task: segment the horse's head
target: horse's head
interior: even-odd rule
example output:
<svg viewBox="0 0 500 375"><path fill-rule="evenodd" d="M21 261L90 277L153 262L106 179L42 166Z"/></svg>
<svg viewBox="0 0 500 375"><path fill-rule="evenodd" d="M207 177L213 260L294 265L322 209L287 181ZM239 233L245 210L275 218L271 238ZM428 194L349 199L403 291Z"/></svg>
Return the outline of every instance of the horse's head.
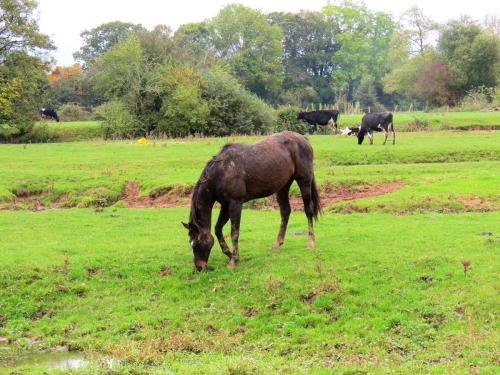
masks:
<svg viewBox="0 0 500 375"><path fill-rule="evenodd" d="M199 227L196 223L190 222L188 224L182 223L184 227L188 230L189 242L193 252L193 257L195 265L197 270L200 271L206 268L208 263L208 259L210 255L211 249L214 244L214 239L209 230L203 229Z"/></svg>

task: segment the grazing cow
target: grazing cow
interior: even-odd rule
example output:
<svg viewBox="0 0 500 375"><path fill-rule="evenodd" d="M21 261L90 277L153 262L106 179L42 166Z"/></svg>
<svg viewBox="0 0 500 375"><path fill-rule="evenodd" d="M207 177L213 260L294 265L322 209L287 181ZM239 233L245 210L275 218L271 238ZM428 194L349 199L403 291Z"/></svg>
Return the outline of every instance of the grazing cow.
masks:
<svg viewBox="0 0 500 375"><path fill-rule="evenodd" d="M57 113L54 109L50 108L41 108L39 112L42 117L47 118L52 118L59 122L59 117Z"/></svg>
<svg viewBox="0 0 500 375"><path fill-rule="evenodd" d="M310 124L314 126L315 130L317 130L317 125L323 125L321 126L330 125L333 131L336 132L337 130L337 120L339 116L339 111L335 110L316 110L318 111L303 112L299 112L297 119L305 121Z"/></svg>
<svg viewBox="0 0 500 375"><path fill-rule="evenodd" d="M387 140L389 130L393 131L392 132L392 136L393 144L395 144L395 133L393 121L393 117L392 113L388 112L372 112L374 113L369 113L363 116L359 131L357 135L358 139L358 144L361 145L363 141L365 134L367 134L370 140L370 144L373 144L373 131L384 131L384 136L385 136L383 144L385 144Z"/></svg>
<svg viewBox="0 0 500 375"><path fill-rule="evenodd" d="M356 137L359 131L359 127L347 127L340 132L342 133L340 134L349 136L356 135Z"/></svg>

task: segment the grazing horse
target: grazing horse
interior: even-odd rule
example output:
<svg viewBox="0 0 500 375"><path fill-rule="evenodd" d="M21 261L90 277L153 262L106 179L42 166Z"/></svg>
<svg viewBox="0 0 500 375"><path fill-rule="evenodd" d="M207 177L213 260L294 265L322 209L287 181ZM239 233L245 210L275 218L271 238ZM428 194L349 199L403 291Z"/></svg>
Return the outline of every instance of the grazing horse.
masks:
<svg viewBox="0 0 500 375"><path fill-rule="evenodd" d="M211 234L211 214L215 202L220 202L221 208L215 228L215 232L222 251L229 259L228 267L233 268L239 259L238 239L242 206L244 202L276 193L281 213L281 224L277 238L271 248L276 249L283 244L287 225L291 209L288 195L291 184L296 180L300 189L308 222L308 248L314 248L313 218L316 219L321 210L319 196L315 181L313 167L313 150L308 140L301 135L290 131L286 131L269 136L257 143L252 145L229 143L222 147L221 151L207 163L193 191L189 223L182 223L188 231L190 244L192 248L195 266L198 271L206 268L214 240ZM231 219L231 236L233 248L231 252L223 236L223 226Z"/></svg>
<svg viewBox="0 0 500 375"><path fill-rule="evenodd" d="M299 112L297 119L305 121L310 124L314 126L315 130L317 130L317 125L321 125L323 126L327 125L331 126L333 131L336 132L337 130L337 120L340 114L338 110L316 110L318 111L303 112Z"/></svg>
<svg viewBox="0 0 500 375"><path fill-rule="evenodd" d="M388 131L391 130L392 132L392 136L393 144L395 144L395 131L393 121L393 117L392 113L388 112L372 112L374 113L369 113L363 116L362 121L357 135L358 139L358 144L361 145L363 141L365 134L369 136L370 144L373 144L373 131L378 131L376 132L384 131L384 136L385 136L383 144L385 145L388 135Z"/></svg>

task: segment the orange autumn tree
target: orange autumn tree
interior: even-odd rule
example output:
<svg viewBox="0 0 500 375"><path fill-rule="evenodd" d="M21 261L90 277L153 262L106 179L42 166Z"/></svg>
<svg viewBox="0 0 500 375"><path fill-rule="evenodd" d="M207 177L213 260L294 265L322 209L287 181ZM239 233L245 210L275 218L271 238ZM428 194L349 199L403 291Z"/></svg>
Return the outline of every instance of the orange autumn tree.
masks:
<svg viewBox="0 0 500 375"><path fill-rule="evenodd" d="M76 63L70 66L55 66L48 74L48 79L53 98L58 104L73 103L80 103L84 94L84 84L83 86L84 75L81 66Z"/></svg>

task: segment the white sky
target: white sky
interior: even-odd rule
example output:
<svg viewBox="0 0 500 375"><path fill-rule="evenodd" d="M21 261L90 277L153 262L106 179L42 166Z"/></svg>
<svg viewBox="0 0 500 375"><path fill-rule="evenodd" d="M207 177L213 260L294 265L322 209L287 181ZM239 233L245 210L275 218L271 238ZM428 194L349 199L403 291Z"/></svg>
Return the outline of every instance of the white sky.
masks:
<svg viewBox="0 0 500 375"><path fill-rule="evenodd" d="M40 28L42 32L51 36L58 49L51 54L56 58L58 65L69 65L73 63L72 53L78 50L82 43L79 34L84 30L93 28L103 23L118 20L126 22L139 23L149 29L158 24L165 24L171 26L174 30L182 24L201 21L214 16L227 4L239 3L266 13L274 11L287 11L296 12L302 9L318 11L327 4L327 0L204 0L53 0L39 0L38 12ZM395 1L385 0L364 0L365 4L372 10L390 12L396 17L413 5L420 6L428 16L441 23L466 13L481 22L487 14L500 16L500 1L490 0L399 0Z"/></svg>

